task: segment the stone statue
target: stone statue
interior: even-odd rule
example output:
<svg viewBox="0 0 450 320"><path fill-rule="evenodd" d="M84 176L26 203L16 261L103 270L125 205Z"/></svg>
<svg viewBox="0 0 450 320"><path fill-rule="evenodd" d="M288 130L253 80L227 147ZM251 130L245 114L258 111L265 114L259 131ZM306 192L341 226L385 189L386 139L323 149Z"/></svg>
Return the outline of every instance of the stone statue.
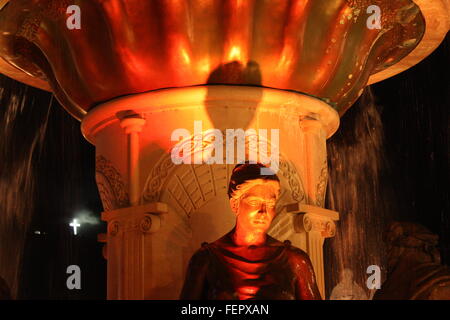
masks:
<svg viewBox="0 0 450 320"><path fill-rule="evenodd" d="M276 174L262 175L261 170L264 166L260 164L247 164L236 165L233 171L229 184L228 193L231 208L236 216L236 225L232 230L221 238L209 244L205 243L192 257L189 264L185 281L180 298L185 299L234 300L258 300L263 299L270 300L321 299L312 265L308 256L305 252L291 245L289 241L281 242L266 234L276 213L275 208L276 202L279 195L280 183Z"/></svg>
<svg viewBox="0 0 450 320"><path fill-rule="evenodd" d="M438 237L423 226L414 223L404 222L395 222L389 226L388 230L385 235L388 253L388 271L387 280L382 284L381 289L376 292L373 299L376 300L439 300L450 300L450 268L440 264L440 255L437 247L438 241Z"/></svg>
<svg viewBox="0 0 450 320"><path fill-rule="evenodd" d="M369 300L363 288L358 285L353 279L353 270L346 268L341 272L340 282L334 287L330 296L330 300Z"/></svg>

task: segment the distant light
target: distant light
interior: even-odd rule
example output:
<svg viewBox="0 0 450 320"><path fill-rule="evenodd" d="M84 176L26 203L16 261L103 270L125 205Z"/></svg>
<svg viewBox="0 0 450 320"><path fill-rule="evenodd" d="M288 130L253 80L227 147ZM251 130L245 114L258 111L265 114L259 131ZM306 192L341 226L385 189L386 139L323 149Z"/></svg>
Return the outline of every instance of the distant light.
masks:
<svg viewBox="0 0 450 320"><path fill-rule="evenodd" d="M38 230L34 231L34 234L40 234L42 233Z"/></svg>
<svg viewBox="0 0 450 320"><path fill-rule="evenodd" d="M73 222L72 222L69 224L72 228L73 226L74 231L74 235L77 235L77 227L79 227L82 225L78 223L77 219L74 219Z"/></svg>

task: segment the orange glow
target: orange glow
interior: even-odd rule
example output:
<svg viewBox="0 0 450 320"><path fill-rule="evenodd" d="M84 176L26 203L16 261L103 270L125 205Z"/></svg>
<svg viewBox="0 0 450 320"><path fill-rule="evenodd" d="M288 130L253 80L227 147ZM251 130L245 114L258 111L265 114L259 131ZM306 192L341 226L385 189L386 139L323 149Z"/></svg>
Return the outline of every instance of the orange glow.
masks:
<svg viewBox="0 0 450 320"><path fill-rule="evenodd" d="M237 60L238 61L242 61L241 56L241 51L240 47L236 46L233 46L230 51L228 55L228 59L229 61L233 61Z"/></svg>
<svg viewBox="0 0 450 320"><path fill-rule="evenodd" d="M328 38L328 46L316 71L309 88L323 88L334 73L339 60L341 58L341 41L337 40L346 36L352 24L351 20L347 19L350 13L351 15L352 9L346 5L344 5L339 12L335 20L340 22L336 25L330 26L330 32Z"/></svg>
<svg viewBox="0 0 450 320"><path fill-rule="evenodd" d="M203 73L204 73L208 74L210 70L211 66L210 65L210 60L207 57L198 64L198 69Z"/></svg>
<svg viewBox="0 0 450 320"><path fill-rule="evenodd" d="M182 48L181 50L181 54L185 63L185 64L189 65L191 62L191 60L188 53L187 52L185 48Z"/></svg>
<svg viewBox="0 0 450 320"><path fill-rule="evenodd" d="M83 13L82 29L70 32L67 28L55 28L52 19L41 17L54 15L51 6L36 6L34 1L9 1L8 10L2 10L0 17L3 21L0 32L2 46L0 71L35 85L42 87L44 77L38 76L39 72L44 72L57 98L73 116L81 119L98 104L118 97L165 88L204 85L212 73L234 60L245 67L250 59L259 74L254 76L229 78L225 83L238 85L257 84L283 90L292 90L329 99L342 115L357 98L358 93L367 83L366 75L370 75L370 83L377 82L412 66L429 54L440 43L448 29L443 23L433 28L424 22L433 21L431 6L423 3L425 16L417 14L410 21L400 22L394 11L402 9L402 1L380 0L385 30L367 29L366 22L368 16L364 9L363 1L287 0L224 0L218 1L155 0L151 1L79 1ZM26 22L37 19L41 22L38 29L27 33ZM389 67L384 62L389 58L396 62L404 59L408 62ZM30 46L25 55L16 50L23 45ZM377 59L377 52L383 52L383 61ZM416 45L422 48L409 56ZM412 45L411 39L425 39ZM411 47L394 48L410 43ZM383 35L383 41L376 41L379 35ZM362 66L355 66L357 57Z"/></svg>
<svg viewBox="0 0 450 320"><path fill-rule="evenodd" d="M251 33L250 25L243 26L241 21L249 21L252 16L252 1L245 0L233 0L235 1L230 1L226 4L229 15L225 21L225 27L227 31L227 40L224 44L223 57L224 62L238 61L244 64L248 58L248 50L251 39Z"/></svg>
<svg viewBox="0 0 450 320"><path fill-rule="evenodd" d="M282 85L288 82L289 77L292 72L293 65L298 61L301 43L299 42L297 34L304 32L305 25L305 21L304 17L307 12L307 8L310 2L308 1L297 1L292 6L292 10L289 15L284 33L283 46L279 61L276 67L277 73L281 73L287 75L286 79Z"/></svg>
<svg viewBox="0 0 450 320"><path fill-rule="evenodd" d="M259 289L259 287L253 286L244 286L237 288L237 290L238 296L240 300L245 300L253 298L255 296Z"/></svg>
<svg viewBox="0 0 450 320"><path fill-rule="evenodd" d="M283 48L283 49L280 60L278 64L277 69L280 71L288 71L294 59L295 55L292 45L288 44L286 44Z"/></svg>

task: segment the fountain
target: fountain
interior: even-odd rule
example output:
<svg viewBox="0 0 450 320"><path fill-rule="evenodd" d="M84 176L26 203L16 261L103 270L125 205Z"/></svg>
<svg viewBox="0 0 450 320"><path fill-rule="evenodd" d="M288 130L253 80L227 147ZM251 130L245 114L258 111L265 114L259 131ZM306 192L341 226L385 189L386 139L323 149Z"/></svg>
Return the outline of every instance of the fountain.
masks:
<svg viewBox="0 0 450 320"><path fill-rule="evenodd" d="M65 0L18 1L0 1L3 8L0 13L0 72L25 83L52 92L67 111L81 122L81 129L86 139L96 146L96 178L104 209L102 217L108 224L108 232L98 238L106 244L105 253L108 263L108 299L144 299L177 298L188 259L201 242L214 240L232 225L232 217L225 202L226 185L233 164L218 160L211 164L210 147L226 135L208 141L206 133L216 129L223 133L230 129L278 131L279 143L272 136L244 135L246 155L263 153L260 146L264 145L279 155L277 164L284 192L278 204L279 214L270 234L280 240L288 240L309 253L314 266L321 294L325 295L325 279L322 247L325 239L335 236L339 213L324 208L328 172L326 142L338 129L340 118L363 93L366 86L392 76L411 67L423 59L439 45L449 28L449 3L445 0L389 0L291 1L280 0L262 1L225 0L221 1L76 1L80 14L79 28L68 28L68 19L76 19L68 8L73 4ZM191 159L194 163L175 164L171 152L178 143L184 146L183 159ZM180 141L172 133L181 127L195 134ZM202 134L196 136L196 125L201 120ZM255 139L259 150L251 150Z"/></svg>

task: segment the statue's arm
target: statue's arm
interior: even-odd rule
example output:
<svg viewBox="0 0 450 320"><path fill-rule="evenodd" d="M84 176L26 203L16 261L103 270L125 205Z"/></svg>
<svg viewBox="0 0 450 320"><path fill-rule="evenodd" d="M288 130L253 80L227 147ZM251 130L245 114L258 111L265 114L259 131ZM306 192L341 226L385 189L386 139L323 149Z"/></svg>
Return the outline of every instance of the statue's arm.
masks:
<svg viewBox="0 0 450 320"><path fill-rule="evenodd" d="M305 252L297 248L292 248L291 262L296 276L296 299L301 300L322 300L317 284L315 275L313 267L309 257Z"/></svg>
<svg viewBox="0 0 450 320"><path fill-rule="evenodd" d="M207 273L209 262L209 255L207 249L201 248L193 255L189 263L185 280L180 296L180 300L202 300L207 299L208 286L207 279Z"/></svg>

